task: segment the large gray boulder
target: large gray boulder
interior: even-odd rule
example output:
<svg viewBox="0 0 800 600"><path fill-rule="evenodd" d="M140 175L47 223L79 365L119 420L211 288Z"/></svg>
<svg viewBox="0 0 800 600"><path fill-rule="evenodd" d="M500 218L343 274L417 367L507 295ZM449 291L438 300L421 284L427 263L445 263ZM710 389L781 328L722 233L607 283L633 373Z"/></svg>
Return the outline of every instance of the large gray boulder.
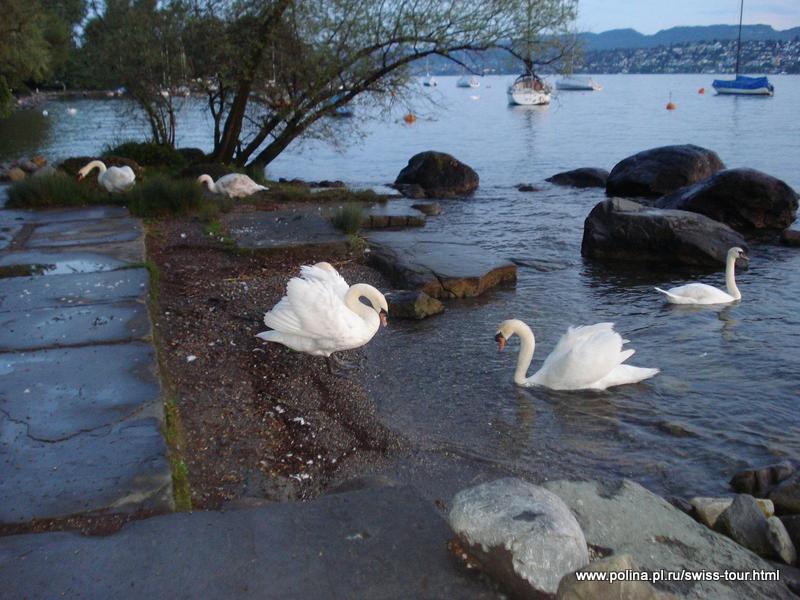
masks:
<svg viewBox="0 0 800 600"><path fill-rule="evenodd" d="M779 559L785 563L791 565L797 561L797 551L792 539L785 526L779 518L774 516L767 519L767 535L773 558Z"/></svg>
<svg viewBox="0 0 800 600"><path fill-rule="evenodd" d="M557 494L569 507L579 522L589 545L610 549L615 555L628 554L634 557L642 571L695 571L706 570L720 572L727 570L745 571L760 570L775 571L767 562L725 537L705 527L660 497L629 480L613 482L596 482L554 481L545 483L543 487ZM794 598L783 582L713 581L661 581L656 584L659 589L671 592L679 597L702 600L777 599L789 600Z"/></svg>
<svg viewBox="0 0 800 600"><path fill-rule="evenodd" d="M610 173L604 169L586 167L558 173L545 180L557 185L582 188L597 187L605 187Z"/></svg>
<svg viewBox="0 0 800 600"><path fill-rule="evenodd" d="M587 565L589 561L587 545L580 527L569 509L554 493L519 479L507 478L490 482L461 491L455 497L448 519L462 546L484 571L502 584L515 598L545 598L554 595L563 576Z"/></svg>
<svg viewBox="0 0 800 600"><path fill-rule="evenodd" d="M800 514L800 472L796 472L790 477L782 482L770 492L769 497L774 503L776 510L779 514Z"/></svg>
<svg viewBox="0 0 800 600"><path fill-rule="evenodd" d="M662 197L655 205L661 208L677 209L700 213L728 225L738 231L745 232L764 229L784 229L794 222L798 206L798 197L794 190L783 181L759 171L746 168L738 168L720 171L707 179Z"/></svg>
<svg viewBox="0 0 800 600"><path fill-rule="evenodd" d="M768 528L766 518L753 497L746 494L741 494L736 496L730 506L722 512L715 524L715 528L741 545L761 556L767 557L771 556L771 546L768 537Z"/></svg>
<svg viewBox="0 0 800 600"><path fill-rule="evenodd" d="M574 573L566 576L560 582L556 596L556 600L666 600L676 598L673 594L660 591L647 581L629 580L607 580L581 581ZM624 573L641 570L630 555L620 554L594 561L579 571L586 572L605 573L608 578Z"/></svg>
<svg viewBox="0 0 800 600"><path fill-rule="evenodd" d="M700 181L725 168L718 155L713 151L694 145L673 145L646 150L626 158L615 165L609 175L606 186L606 193L611 196L639 196L655 198Z"/></svg>
<svg viewBox="0 0 800 600"><path fill-rule="evenodd" d="M598 203L585 220L581 252L584 257L608 260L637 261L704 266L719 266L725 264L727 252L731 247L738 246L746 249L747 245L743 237L727 226L702 215L685 211L649 208L629 200L614 198ZM746 267L746 263L742 261L736 267Z"/></svg>
<svg viewBox="0 0 800 600"><path fill-rule="evenodd" d="M395 182L396 186L418 185L424 190L427 197L442 198L467 195L473 192L479 186L479 176L472 168L448 154L434 151L428 151L414 155L409 161L407 165L399 174Z"/></svg>

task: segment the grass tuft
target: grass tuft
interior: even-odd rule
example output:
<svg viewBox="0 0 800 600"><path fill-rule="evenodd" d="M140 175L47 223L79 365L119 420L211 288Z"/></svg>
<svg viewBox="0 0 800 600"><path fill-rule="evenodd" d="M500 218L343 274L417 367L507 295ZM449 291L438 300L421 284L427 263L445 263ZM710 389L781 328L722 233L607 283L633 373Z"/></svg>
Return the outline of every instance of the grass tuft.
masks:
<svg viewBox="0 0 800 600"><path fill-rule="evenodd" d="M50 176L31 177L14 184L8 189L7 208L47 208L77 206L84 206L94 204L112 204L119 203L119 199L111 197L108 193L94 185L91 181L79 182L73 178L63 173L56 173Z"/></svg>
<svg viewBox="0 0 800 600"><path fill-rule="evenodd" d="M200 208L203 202L203 191L195 181L174 179L161 175L156 175L138 184L129 192L125 196L125 202L133 215L145 218L149 218L175 214L185 214Z"/></svg>
<svg viewBox="0 0 800 600"><path fill-rule="evenodd" d="M331 221L334 226L345 233L351 235L356 235L362 227L366 218L366 212L361 204L353 203L349 203L336 211L332 216Z"/></svg>
<svg viewBox="0 0 800 600"><path fill-rule="evenodd" d="M103 156L118 156L133 160L141 166L156 167L171 170L179 170L186 167L188 162L184 155L173 147L147 142L128 141L120 144L115 147L106 149Z"/></svg>

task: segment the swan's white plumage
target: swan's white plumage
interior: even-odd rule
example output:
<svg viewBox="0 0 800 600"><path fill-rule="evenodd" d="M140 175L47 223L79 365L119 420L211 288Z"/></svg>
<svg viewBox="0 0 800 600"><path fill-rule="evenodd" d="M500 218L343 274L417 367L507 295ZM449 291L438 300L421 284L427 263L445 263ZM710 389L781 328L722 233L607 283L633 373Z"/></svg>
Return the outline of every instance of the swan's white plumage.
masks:
<svg viewBox="0 0 800 600"><path fill-rule="evenodd" d="M696 305L728 304L740 300L741 296L735 281L735 265L737 258L746 258L743 250L737 246L728 250L726 261L726 283L727 291L702 283L691 283L666 290L656 287L657 291L665 295L668 302L673 304Z"/></svg>
<svg viewBox="0 0 800 600"><path fill-rule="evenodd" d="M605 389L613 386L639 382L657 374L660 369L635 367L622 364L635 353L633 349L623 350L625 341L613 328L613 323L600 323L588 326L570 327L536 373L529 377L524 377L532 360L535 342L532 330L522 321L512 320L503 322L498 333L506 339L515 334L519 335L522 344L514 382L524 386L543 386L554 390Z"/></svg>
<svg viewBox="0 0 800 600"><path fill-rule="evenodd" d="M92 161L82 168L79 172L79 179L81 179L89 174L95 168L99 168L98 183L110 193L118 193L130 190L135 185L135 173L129 166L115 167L117 166L108 167L101 161Z"/></svg>
<svg viewBox="0 0 800 600"><path fill-rule="evenodd" d="M260 333L256 337L269 341L280 343L295 350L319 356L329 356L334 352L356 348L366 344L378 331L380 324L379 310L386 310L385 300L379 292L370 286L360 284L352 287L370 294L374 291L375 299L368 298L371 302L381 304L377 309L361 304L358 300L358 294L352 294L354 300L363 310L359 308L363 314L358 314L347 305L350 288L334 268L324 263L330 270L318 265L301 267L301 277L293 277L287 285L286 295L264 316L264 323L273 330Z"/></svg>
<svg viewBox="0 0 800 600"><path fill-rule="evenodd" d="M245 174L237 173L233 173L220 177L215 183L210 176L206 174L199 176L197 180L201 185L205 183L210 191L214 193L222 194L230 198L248 197L260 191L265 191L269 189L268 187L258 184Z"/></svg>

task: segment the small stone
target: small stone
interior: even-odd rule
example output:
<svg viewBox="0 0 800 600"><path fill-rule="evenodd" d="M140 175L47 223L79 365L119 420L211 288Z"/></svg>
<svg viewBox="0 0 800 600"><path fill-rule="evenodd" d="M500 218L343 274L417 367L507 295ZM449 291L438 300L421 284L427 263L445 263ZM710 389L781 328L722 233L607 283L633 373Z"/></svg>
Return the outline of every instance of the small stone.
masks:
<svg viewBox="0 0 800 600"><path fill-rule="evenodd" d="M600 187L605 187L609 174L607 170L596 168L579 168L573 170L559 173L545 180L556 185L579 187L577 188Z"/></svg>
<svg viewBox="0 0 800 600"><path fill-rule="evenodd" d="M646 581L579 581L574 573L570 573L563 578L559 584L555 600L664 600L676 598L674 595L660 591ZM641 570L636 566L632 557L627 554L621 554L598 560L579 570L583 572L612 573L623 573Z"/></svg>
<svg viewBox="0 0 800 600"><path fill-rule="evenodd" d="M13 167L8 170L7 175L8 180L12 182L19 182L25 179L27 175L24 170L18 167Z"/></svg>
<svg viewBox="0 0 800 600"><path fill-rule="evenodd" d="M736 496L730 506L721 513L716 521L714 528L746 548L763 557L772 556L772 549L769 541L767 521L764 516L755 499L751 495L741 494Z"/></svg>
<svg viewBox="0 0 800 600"><path fill-rule="evenodd" d="M50 165L45 165L33 172L32 176L37 178L42 177L48 177L53 175L56 173L56 169Z"/></svg>
<svg viewBox="0 0 800 600"><path fill-rule="evenodd" d="M465 551L481 569L499 582L517 598L538 598L545 594L555 594L562 577L587 565L589 561L588 549L583 533L574 516L561 499L551 492L519 479L507 478L490 482L461 491L455 496L449 516L449 521Z"/></svg>
<svg viewBox="0 0 800 600"><path fill-rule="evenodd" d="M540 190L536 187L530 184L519 184L516 186L518 191L523 192L535 192Z"/></svg>
<svg viewBox="0 0 800 600"><path fill-rule="evenodd" d="M426 197L426 193L424 188L417 184L397 184L393 186L398 191L404 196L408 198L417 199L421 199Z"/></svg>
<svg viewBox="0 0 800 600"><path fill-rule="evenodd" d="M441 205L437 202L426 202L424 203L420 203L412 204L412 208L418 210L428 216L437 216L441 215L442 211Z"/></svg>
<svg viewBox="0 0 800 600"><path fill-rule="evenodd" d="M786 229L781 233L780 240L781 244L787 246L791 246L796 247L800 246L800 231L793 229Z"/></svg>
<svg viewBox="0 0 800 600"><path fill-rule="evenodd" d="M41 155L37 155L31 158L31 162L39 169L40 169L48 164L48 163L47 159L43 156Z"/></svg>
<svg viewBox="0 0 800 600"><path fill-rule="evenodd" d="M433 298L421 291L394 291L385 294L386 299L389 306L389 317L394 318L419 320L444 312L444 305L437 299Z"/></svg>
<svg viewBox="0 0 800 600"><path fill-rule="evenodd" d="M694 509L697 520L710 528L714 528L719 517L733 502L733 498L724 498L694 497L689 502ZM756 499L756 503L766 519L774 515L774 506L771 500L765 499Z"/></svg>
<svg viewBox="0 0 800 600"><path fill-rule="evenodd" d="M790 477L782 482L770 492L769 497L774 503L776 510L781 513L790 514L800 514L800 472L796 472Z"/></svg>
<svg viewBox="0 0 800 600"><path fill-rule="evenodd" d="M797 559L797 554L795 546L790 537L784 525L779 518L774 516L767 519L767 537L772 550L772 557L779 559L788 564L794 564Z"/></svg>
<svg viewBox="0 0 800 600"><path fill-rule="evenodd" d="M766 496L774 486L788 478L794 472L794 468L790 462L783 461L779 463L755 469L749 469L738 472L731 478L730 483L731 487L738 493L744 493L759 497Z"/></svg>

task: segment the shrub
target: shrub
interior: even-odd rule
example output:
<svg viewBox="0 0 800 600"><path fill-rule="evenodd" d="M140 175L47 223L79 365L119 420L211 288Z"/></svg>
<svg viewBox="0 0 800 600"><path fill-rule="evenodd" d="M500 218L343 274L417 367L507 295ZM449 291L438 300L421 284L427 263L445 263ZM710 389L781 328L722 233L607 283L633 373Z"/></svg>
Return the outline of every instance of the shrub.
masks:
<svg viewBox="0 0 800 600"><path fill-rule="evenodd" d="M366 212L361 204L349 203L336 211L333 215L331 221L334 226L349 235L353 235L359 232L366 218Z"/></svg>
<svg viewBox="0 0 800 600"><path fill-rule="evenodd" d="M179 170L185 167L187 163L186 159L179 151L172 147L148 142L137 142L130 141L121 144L104 152L104 156L118 156L134 160L141 166L159 167L174 170Z"/></svg>
<svg viewBox="0 0 800 600"><path fill-rule="evenodd" d="M195 181L175 179L160 175L156 175L135 186L131 191L123 196L132 214L142 217L155 217L173 214L184 214L196 210L203 204L203 191Z"/></svg>
<svg viewBox="0 0 800 600"><path fill-rule="evenodd" d="M189 164L193 164L205 162L207 157L205 153L201 149L192 147L184 147L182 148L178 148L177 151L185 160Z"/></svg>
<svg viewBox="0 0 800 600"><path fill-rule="evenodd" d="M76 177L79 170L94 160L102 160L107 167L115 166L119 167L128 166L132 168L137 178L141 176L143 172L142 168L136 161L123 157L106 155L101 158L86 156L66 158L58 167L72 177ZM97 170L92 173L93 178L97 178Z"/></svg>
<svg viewBox="0 0 800 600"><path fill-rule="evenodd" d="M82 206L101 203L119 203L123 200L118 196L114 197L102 190L93 181L80 182L66 174L58 172L52 175L40 177L30 177L11 186L8 191L7 208L46 208L72 206Z"/></svg>

